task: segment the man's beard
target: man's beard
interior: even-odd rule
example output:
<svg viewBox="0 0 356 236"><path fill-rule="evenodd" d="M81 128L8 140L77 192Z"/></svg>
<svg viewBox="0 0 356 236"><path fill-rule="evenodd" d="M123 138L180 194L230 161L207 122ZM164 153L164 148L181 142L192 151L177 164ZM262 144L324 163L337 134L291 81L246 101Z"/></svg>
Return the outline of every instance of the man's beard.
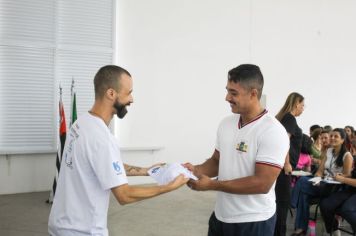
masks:
<svg viewBox="0 0 356 236"><path fill-rule="evenodd" d="M122 119L127 113L127 111L126 106L129 104L126 104L124 105L117 101L116 101L113 106L117 111L116 116L117 114L118 118Z"/></svg>

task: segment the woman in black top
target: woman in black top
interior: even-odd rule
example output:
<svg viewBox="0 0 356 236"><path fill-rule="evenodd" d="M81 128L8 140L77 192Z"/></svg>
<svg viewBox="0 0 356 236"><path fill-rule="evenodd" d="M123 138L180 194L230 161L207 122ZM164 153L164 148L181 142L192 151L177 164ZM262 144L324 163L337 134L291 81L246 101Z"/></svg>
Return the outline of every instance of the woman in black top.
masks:
<svg viewBox="0 0 356 236"><path fill-rule="evenodd" d="M277 219L275 229L275 236L286 236L286 223L288 211L290 204L290 174L297 165L300 153L302 140L302 131L299 127L296 121L296 117L302 114L304 110L304 97L298 93L294 92L287 97L286 102L282 108L276 116L276 117L281 123L285 128L290 138L290 148L287 156L285 162L284 167L277 179L275 188L276 198L276 208Z"/></svg>
<svg viewBox="0 0 356 236"><path fill-rule="evenodd" d="M333 193L328 197L323 199L320 204L320 208L322 216L324 220L325 227L328 233L335 230L338 225L338 222L335 217L336 212L344 218L352 227L354 232L356 232L356 170L353 170L352 177L346 177L341 174L337 174L334 179L346 185L345 189L341 191Z"/></svg>

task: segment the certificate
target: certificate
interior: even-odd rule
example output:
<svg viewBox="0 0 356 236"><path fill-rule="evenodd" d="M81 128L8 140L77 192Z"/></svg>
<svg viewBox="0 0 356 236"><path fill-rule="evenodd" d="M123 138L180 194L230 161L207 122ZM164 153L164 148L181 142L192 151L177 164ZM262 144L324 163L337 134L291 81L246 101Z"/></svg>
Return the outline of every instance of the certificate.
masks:
<svg viewBox="0 0 356 236"><path fill-rule="evenodd" d="M171 163L173 164L168 164L161 166L154 167L148 170L148 174L154 179L156 180L159 185L163 185L167 184L173 180L179 175L182 174L187 178L193 179L195 180L199 179L194 175L193 176L192 172L178 163Z"/></svg>

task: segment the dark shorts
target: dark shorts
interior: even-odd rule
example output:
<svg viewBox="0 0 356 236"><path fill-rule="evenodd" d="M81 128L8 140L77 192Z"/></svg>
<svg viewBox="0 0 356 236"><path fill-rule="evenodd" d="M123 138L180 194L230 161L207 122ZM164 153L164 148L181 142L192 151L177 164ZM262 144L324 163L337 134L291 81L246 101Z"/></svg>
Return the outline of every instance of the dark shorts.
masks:
<svg viewBox="0 0 356 236"><path fill-rule="evenodd" d="M222 222L216 218L214 211L209 220L209 225L208 236L250 236L248 235L255 236L273 236L274 232L275 224L276 220L276 216L274 215L266 221L251 222L239 223L226 223Z"/></svg>

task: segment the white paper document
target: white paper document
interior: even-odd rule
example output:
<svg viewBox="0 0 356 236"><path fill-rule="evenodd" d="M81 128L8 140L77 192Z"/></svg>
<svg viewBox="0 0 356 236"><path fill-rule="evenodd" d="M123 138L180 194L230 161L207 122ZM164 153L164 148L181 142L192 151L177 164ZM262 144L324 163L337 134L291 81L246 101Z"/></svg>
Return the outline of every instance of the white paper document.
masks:
<svg viewBox="0 0 356 236"><path fill-rule="evenodd" d="M300 170L296 171L292 171L291 175L292 174L294 176L309 176L313 175L309 172L303 171L304 170Z"/></svg>
<svg viewBox="0 0 356 236"><path fill-rule="evenodd" d="M322 178L320 177L314 177L308 180L309 181L313 183L313 185L315 185L319 184L322 180Z"/></svg>
<svg viewBox="0 0 356 236"><path fill-rule="evenodd" d="M329 184L341 184L341 182L334 180L331 178L326 178L322 179L321 177L314 177L308 180L308 181L312 182L314 186L315 185L319 184L322 181Z"/></svg>
<svg viewBox="0 0 356 236"><path fill-rule="evenodd" d="M325 182L329 184L341 184L341 182L337 181L332 178L325 178L324 177L323 182Z"/></svg>
<svg viewBox="0 0 356 236"><path fill-rule="evenodd" d="M194 175L193 176L192 172L187 169L180 164L178 163L171 163L173 164L168 164L161 166L154 167L148 170L148 174L154 179L158 182L159 185L163 185L167 184L176 178L178 175L183 174L187 178L193 179L195 180L199 179Z"/></svg>

